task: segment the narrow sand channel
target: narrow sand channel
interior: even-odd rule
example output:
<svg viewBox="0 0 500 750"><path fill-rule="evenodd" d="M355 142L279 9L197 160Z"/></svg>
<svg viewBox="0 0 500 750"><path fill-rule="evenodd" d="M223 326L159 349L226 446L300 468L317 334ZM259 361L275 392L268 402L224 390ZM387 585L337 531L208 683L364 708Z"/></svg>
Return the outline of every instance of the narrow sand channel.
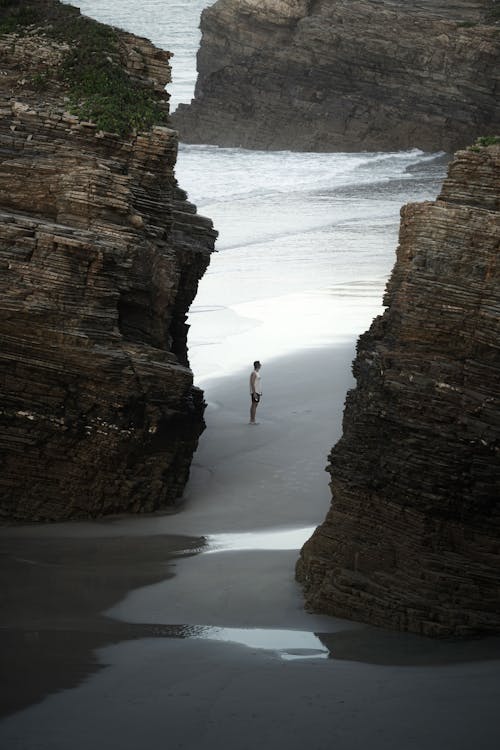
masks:
<svg viewBox="0 0 500 750"><path fill-rule="evenodd" d="M351 384L349 363L353 356L353 344L329 350L315 350L263 363L264 398L259 410L259 427L248 427L247 371L206 384L208 427L199 446L183 508L174 514L1 530L2 572L2 702L4 718L0 724L0 745L7 750L82 750L93 747L113 750L223 748L273 750L278 747L353 750L363 747L437 750L499 747L500 733L497 717L500 694L500 638L467 642L437 642L304 612L293 572L300 545L325 515L330 501L325 463L328 451L339 436L344 396Z"/></svg>

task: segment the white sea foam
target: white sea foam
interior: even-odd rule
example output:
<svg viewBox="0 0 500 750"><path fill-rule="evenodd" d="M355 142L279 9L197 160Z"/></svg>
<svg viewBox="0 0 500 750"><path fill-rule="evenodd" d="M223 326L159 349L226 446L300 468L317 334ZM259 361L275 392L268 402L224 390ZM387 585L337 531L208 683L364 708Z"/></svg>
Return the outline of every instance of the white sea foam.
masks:
<svg viewBox="0 0 500 750"><path fill-rule="evenodd" d="M215 202L232 202L236 200L285 194L303 196L307 194L312 196L351 185L369 184L374 185L392 180L411 180L414 175L406 169L435 159L436 155L425 154L417 149L401 152L387 153L322 153L279 151L254 151L237 148L223 148L207 145L181 145L177 173L183 184L192 185L191 195L200 207Z"/></svg>

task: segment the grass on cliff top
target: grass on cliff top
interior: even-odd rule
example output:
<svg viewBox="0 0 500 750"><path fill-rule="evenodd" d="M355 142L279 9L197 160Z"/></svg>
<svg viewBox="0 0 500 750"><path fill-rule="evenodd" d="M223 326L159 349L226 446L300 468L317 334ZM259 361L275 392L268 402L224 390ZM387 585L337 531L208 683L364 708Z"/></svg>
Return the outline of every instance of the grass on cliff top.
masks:
<svg viewBox="0 0 500 750"><path fill-rule="evenodd" d="M500 136L483 136L479 137L473 145L469 147L469 150L476 152L480 152L482 148L495 145L500 145Z"/></svg>
<svg viewBox="0 0 500 750"><path fill-rule="evenodd" d="M79 9L51 0L28 1L24 0L0 0L0 34L16 32L22 34L39 27L47 36L69 44L70 48L56 76L66 84L70 101L70 111L82 119L94 122L98 128L124 136L135 130L148 129L153 125L167 122L167 114L158 97L153 91L132 81L125 71L121 61L118 33L112 28L80 15Z"/></svg>

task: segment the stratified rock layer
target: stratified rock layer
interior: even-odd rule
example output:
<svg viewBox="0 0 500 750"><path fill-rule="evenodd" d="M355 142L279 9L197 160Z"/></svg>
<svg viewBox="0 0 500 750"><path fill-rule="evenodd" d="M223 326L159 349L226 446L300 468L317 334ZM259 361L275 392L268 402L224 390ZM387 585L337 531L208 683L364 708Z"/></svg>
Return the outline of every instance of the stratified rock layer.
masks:
<svg viewBox="0 0 500 750"><path fill-rule="evenodd" d="M172 117L182 141L254 148L327 151L342 150L393 150L411 148L452 151L466 146L479 136L492 134L500 120L499 67L498 3L488 0L447 2L395 0L220 0L201 14L202 41L198 57L199 75L193 103L180 106Z"/></svg>
<svg viewBox="0 0 500 750"><path fill-rule="evenodd" d="M174 502L182 493L197 440L204 426L202 393L193 386L186 350L186 313L208 264L215 237L210 220L198 216L174 178L178 134L164 126L126 138L103 132L65 112L64 85L55 78L42 93L35 88L36 79L61 62L66 46L34 31L24 36L11 34L0 37L0 406L0 518L7 520L45 520L92 516L122 511L151 511ZM156 49L146 40L123 34L121 40L124 66L146 85L159 92L170 78L169 54Z"/></svg>
<svg viewBox="0 0 500 750"><path fill-rule="evenodd" d="M500 630L500 272L498 263L500 239L499 191L500 185L500 146L457 153L438 201L403 207L397 259L384 301L388 308L359 340L353 369L358 384L347 396L342 437L330 455L332 506L325 520L302 550L296 573L304 586L307 606L313 610L434 636Z"/></svg>

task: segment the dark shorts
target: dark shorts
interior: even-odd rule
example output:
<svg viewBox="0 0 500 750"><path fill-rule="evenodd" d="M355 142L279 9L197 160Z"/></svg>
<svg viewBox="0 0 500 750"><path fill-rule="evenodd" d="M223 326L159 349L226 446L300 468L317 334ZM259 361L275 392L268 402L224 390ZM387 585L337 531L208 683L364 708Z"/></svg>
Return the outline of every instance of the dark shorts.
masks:
<svg viewBox="0 0 500 750"><path fill-rule="evenodd" d="M255 393L251 395L251 400L255 403L259 403L261 397L259 394Z"/></svg>

